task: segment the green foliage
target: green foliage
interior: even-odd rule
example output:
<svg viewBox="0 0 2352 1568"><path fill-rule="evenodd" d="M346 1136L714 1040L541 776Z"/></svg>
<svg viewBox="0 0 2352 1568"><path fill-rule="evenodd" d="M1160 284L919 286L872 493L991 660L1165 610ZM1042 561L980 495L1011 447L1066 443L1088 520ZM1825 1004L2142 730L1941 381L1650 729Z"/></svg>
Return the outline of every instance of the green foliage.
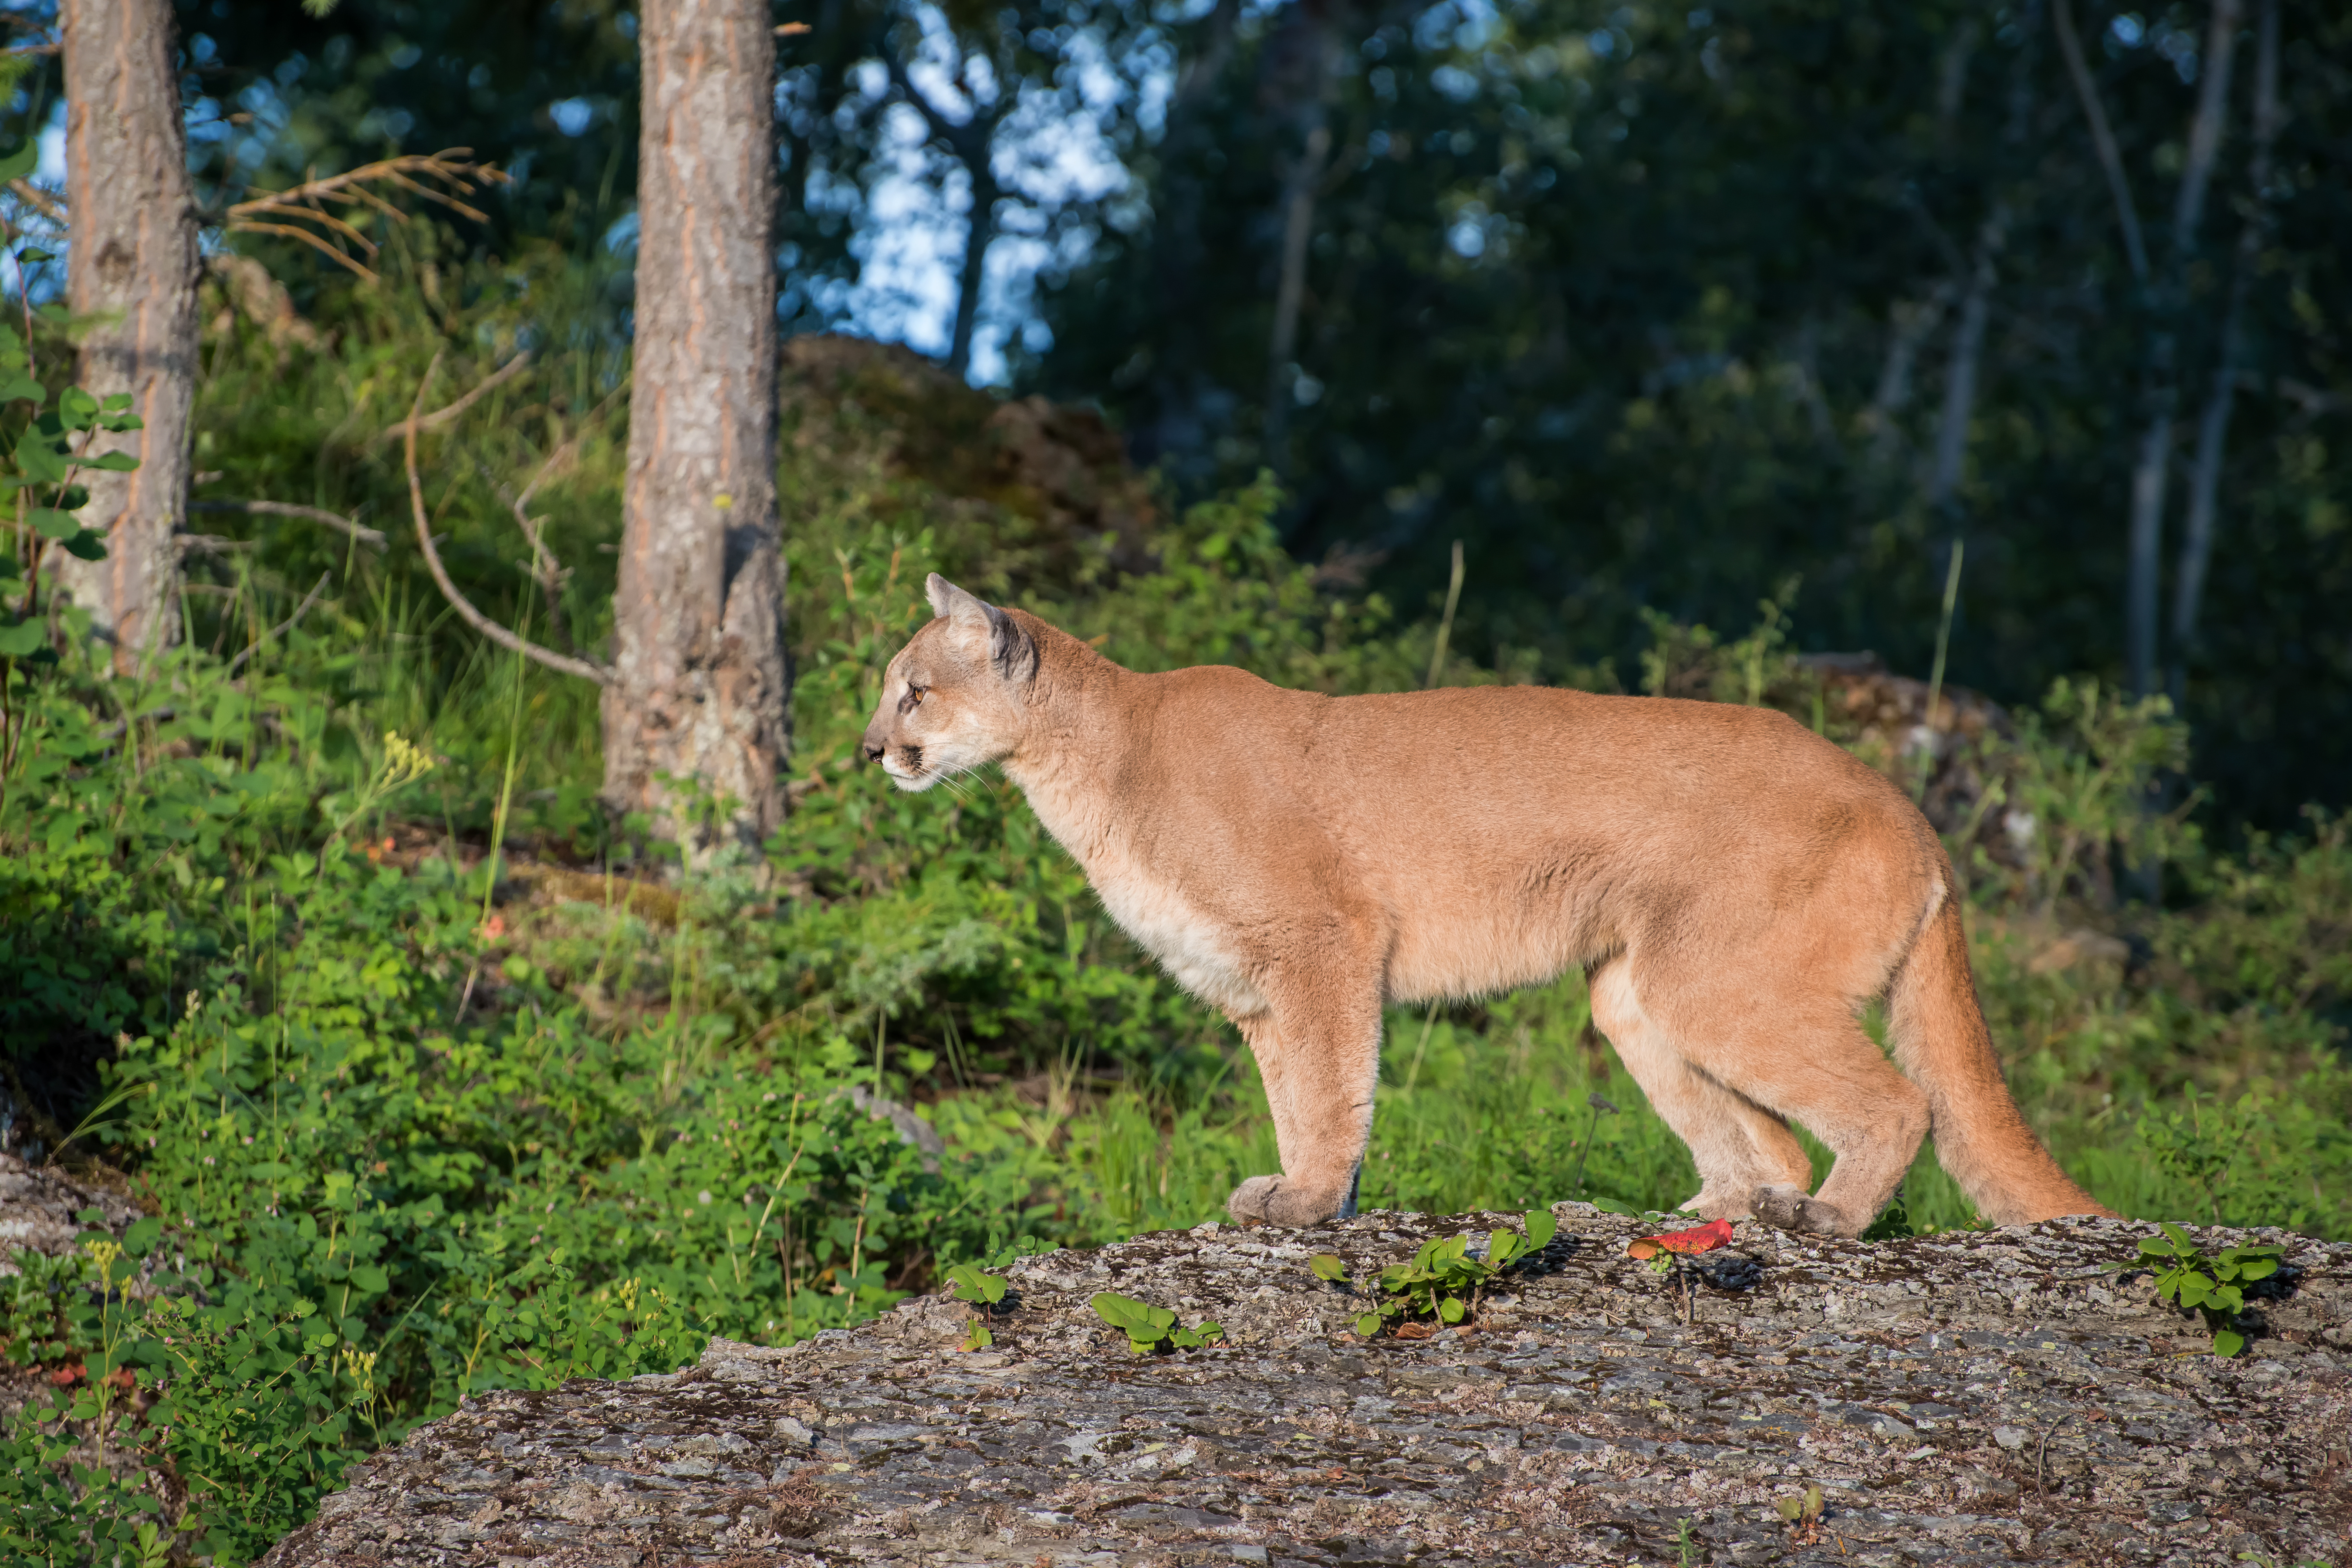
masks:
<svg viewBox="0 0 2352 1568"><path fill-rule="evenodd" d="M2245 1305L2244 1287L2268 1278L2278 1270L2284 1248L2275 1245L2231 1247L2208 1258L2180 1226L2165 1222L2157 1235L2140 1239L2138 1258L2115 1268L2122 1272L2154 1270L2158 1299L2198 1312L2212 1335L2212 1353L2222 1358L2234 1357L2246 1343L2237 1321Z"/></svg>
<svg viewBox="0 0 2352 1568"><path fill-rule="evenodd" d="M1195 1349L1223 1339L1222 1326L1206 1319L1190 1330L1180 1327L1177 1314L1172 1310L1156 1307L1139 1299L1105 1291L1090 1298L1089 1306L1103 1321L1127 1334L1130 1352L1137 1355L1154 1353L1164 1347L1171 1350Z"/></svg>
<svg viewBox="0 0 2352 1568"><path fill-rule="evenodd" d="M1790 1525L1801 1530L1810 1528L1819 1521L1823 1511L1823 1493L1817 1484L1808 1486L1803 1492L1777 1499L1775 1504L1776 1511Z"/></svg>
<svg viewBox="0 0 2352 1568"><path fill-rule="evenodd" d="M1434 1318L1448 1325L1459 1323L1475 1311L1483 1296L1507 1271L1522 1265L1547 1246L1557 1231L1557 1218L1546 1208L1524 1215L1525 1234L1498 1229L1490 1233L1484 1258L1469 1256L1467 1236L1433 1239L1419 1248L1412 1263L1385 1267L1378 1279L1381 1299L1375 1307L1356 1318L1355 1330L1366 1340L1397 1322Z"/></svg>

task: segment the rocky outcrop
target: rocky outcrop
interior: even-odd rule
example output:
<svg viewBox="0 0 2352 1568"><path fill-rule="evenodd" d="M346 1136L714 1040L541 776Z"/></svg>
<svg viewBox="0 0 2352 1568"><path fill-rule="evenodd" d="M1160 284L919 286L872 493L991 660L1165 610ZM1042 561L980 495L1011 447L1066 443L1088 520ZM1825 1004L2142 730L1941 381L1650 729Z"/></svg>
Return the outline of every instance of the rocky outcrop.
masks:
<svg viewBox="0 0 2352 1568"><path fill-rule="evenodd" d="M1564 1204L1561 1236L1464 1329L1360 1342L1349 1330L1356 1302L1308 1271L1312 1253L1335 1250L1362 1279L1433 1237L1513 1221L1375 1214L1306 1234L1203 1229L1018 1262L992 1350L958 1353L968 1309L940 1296L911 1300L880 1321L778 1352L719 1341L685 1373L483 1396L373 1459L267 1560L277 1568L333 1563L591 1565L1330 1563L2225 1563L2340 1561L2352 1515L2352 1247L2282 1236L2290 1266L2267 1286L2246 1353L2217 1361L2194 1320L2155 1303L2148 1276L2115 1274L2145 1226L2090 1221L1871 1245L1739 1227L1732 1267L1712 1268L1686 1296L1622 1252L1637 1224ZM1086 1305L1109 1289L1224 1325L1223 1346L1139 1358ZM1789 1522L1776 1505L1817 1486L1820 1515Z"/></svg>

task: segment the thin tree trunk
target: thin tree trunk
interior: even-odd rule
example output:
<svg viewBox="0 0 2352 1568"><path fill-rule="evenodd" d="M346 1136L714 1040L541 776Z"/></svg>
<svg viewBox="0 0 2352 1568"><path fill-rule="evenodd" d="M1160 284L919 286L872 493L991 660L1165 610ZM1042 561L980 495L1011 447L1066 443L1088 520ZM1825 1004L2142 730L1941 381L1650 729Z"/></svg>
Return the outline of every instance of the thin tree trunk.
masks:
<svg viewBox="0 0 2352 1568"><path fill-rule="evenodd" d="M1264 461L1278 474L1286 471L1287 427L1299 374L1297 348L1316 204L1330 152L1328 89L1334 74L1332 23L1328 0L1301 0L1269 49L1271 95L1292 105L1297 140L1284 172L1279 199L1283 230L1274 314L1269 336L1263 430Z"/></svg>
<svg viewBox="0 0 2352 1568"><path fill-rule="evenodd" d="M1265 428L1265 461L1278 473L1286 469L1288 413L1296 399L1299 368L1296 363L1298 322L1304 297L1307 265L1318 188L1329 151L1330 136L1318 102L1300 155L1294 161L1284 183L1284 236L1273 324L1269 341Z"/></svg>
<svg viewBox="0 0 2352 1568"><path fill-rule="evenodd" d="M958 301L946 368L961 379L968 374L972 339L982 299L985 257L996 232L995 208L1001 191L992 168L992 122L976 120L971 124L982 131L978 136L960 139L958 149L967 171L971 187L971 213L960 275Z"/></svg>
<svg viewBox="0 0 2352 1568"><path fill-rule="evenodd" d="M2157 677L2158 603L2163 515L2176 402L2176 326L2208 186L2222 135L2239 14L2239 0L2215 0L2200 68L2198 105L2193 114L2177 199L2168 267L2161 281L2153 273L2119 153L2063 0L2053 5L2059 38L2123 229L2128 262L2156 323L2151 332L2142 398L2146 417L2134 456L2130 489L2126 624L2126 683L2135 697L2153 694Z"/></svg>
<svg viewBox="0 0 2352 1568"><path fill-rule="evenodd" d="M2186 703L2187 662L2197 647L2199 614L2212 547L2221 475L2243 349L2243 315L2266 229L2272 149L2278 125L2279 27L2277 0L2259 0L2252 130L2253 145L2248 174L2252 205L2241 231L2213 383L2200 420L2184 536L2177 574L2168 690L2177 711Z"/></svg>
<svg viewBox="0 0 2352 1568"><path fill-rule="evenodd" d="M96 449L128 450L141 460L134 472L89 474L85 524L106 535L108 554L100 562L62 559L61 584L113 646L116 671L133 674L146 656L176 638L174 531L183 515L189 473L189 430L198 356L196 211L188 171L170 6L165 0L66 0L62 11L70 237L68 297L74 315L92 322L80 348L76 379L97 396L129 393L144 428L102 438Z"/></svg>
<svg viewBox="0 0 2352 1568"><path fill-rule="evenodd" d="M1935 285L1922 300L1898 301L1890 311L1890 334L1879 380L1863 421L1872 433L1870 464L1881 475L1892 468L1903 444L1901 415L1911 400L1913 371L1919 349L1941 321L1951 302L1954 288L1948 279Z"/></svg>
<svg viewBox="0 0 2352 1568"><path fill-rule="evenodd" d="M1964 523L1958 500L1979 381L1992 293L1999 280L1998 260L2006 242L2009 210L2006 197L1996 195L1979 233L1966 280L1954 283L1960 294L1960 314L1947 367L1943 402L1925 495L1930 512L1950 524L1957 550ZM2003 142L2012 153L2022 146L2031 109L2032 46L2040 0L2030 0L2025 12L2025 29L2011 67L2009 121ZM1958 113L1965 74L1951 83L1948 117ZM1975 22L1969 21L1965 37L1972 38Z"/></svg>
<svg viewBox="0 0 2352 1568"><path fill-rule="evenodd" d="M1938 517L1955 510L1977 392L1982 350L1990 317L1990 296L1999 277L1995 260L2004 244L2008 216L2006 204L1997 198L1979 235L1969 279L1961 300L1959 320L1946 372L1945 395L1925 500Z"/></svg>
<svg viewBox="0 0 2352 1568"><path fill-rule="evenodd" d="M1155 184L1148 284L1151 307L1163 321L1190 321L1199 314L1200 280L1207 259L1202 225L1206 194L1201 160L1217 134L1213 105L1231 58L1241 9L1239 0L1217 0L1207 17L1196 25L1201 47L1184 61L1168 106L1165 133L1156 153L1160 174ZM1130 453L1139 464L1149 466L1168 452L1183 449L1193 438L1203 333L1169 333L1150 367L1150 415L1130 434Z"/></svg>
<svg viewBox="0 0 2352 1568"><path fill-rule="evenodd" d="M775 292L773 252L772 47L766 0L647 0L641 26L643 101L634 374L613 681L603 694L606 801L616 811L650 813L659 831L685 837L686 800L658 776L691 781L733 804L715 838L755 848L782 817L789 689L782 634L783 571L774 500Z"/></svg>

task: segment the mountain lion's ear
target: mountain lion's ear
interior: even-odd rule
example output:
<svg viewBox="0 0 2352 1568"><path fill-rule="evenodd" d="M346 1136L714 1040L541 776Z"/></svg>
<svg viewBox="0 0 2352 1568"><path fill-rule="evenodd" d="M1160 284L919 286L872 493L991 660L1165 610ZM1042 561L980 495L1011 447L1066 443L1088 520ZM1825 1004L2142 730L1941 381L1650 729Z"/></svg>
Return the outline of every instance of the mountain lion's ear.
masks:
<svg viewBox="0 0 2352 1568"><path fill-rule="evenodd" d="M976 596L950 583L937 573L930 573L927 579L927 595L936 617L949 617L961 621L985 624L995 611Z"/></svg>
<svg viewBox="0 0 2352 1568"><path fill-rule="evenodd" d="M944 617L974 629L984 629L989 637L992 663L1006 679L1027 681L1036 675L1040 655L1034 638L1003 610L990 605L933 573L927 579L927 594L937 617Z"/></svg>

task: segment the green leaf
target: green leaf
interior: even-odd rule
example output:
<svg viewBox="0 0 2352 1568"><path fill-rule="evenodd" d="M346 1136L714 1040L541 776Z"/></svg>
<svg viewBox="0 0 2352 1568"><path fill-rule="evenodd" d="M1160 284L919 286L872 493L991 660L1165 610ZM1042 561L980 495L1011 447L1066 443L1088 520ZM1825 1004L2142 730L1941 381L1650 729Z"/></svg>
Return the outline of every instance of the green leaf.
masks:
<svg viewBox="0 0 2352 1568"><path fill-rule="evenodd" d="M1354 1321L1354 1331L1359 1337L1368 1339L1374 1337L1380 1332L1383 1323L1382 1316L1376 1311L1360 1314Z"/></svg>
<svg viewBox="0 0 2352 1568"><path fill-rule="evenodd" d="M104 535L84 527L64 542L64 548L71 554L85 561L97 561L106 559L108 553Z"/></svg>
<svg viewBox="0 0 2352 1568"><path fill-rule="evenodd" d="M1328 1282L1339 1282L1346 1277L1345 1262L1335 1254L1324 1253L1316 1255L1308 1260L1310 1271L1318 1278Z"/></svg>
<svg viewBox="0 0 2352 1568"><path fill-rule="evenodd" d="M2172 1222L2160 1222L2160 1229L2172 1240L2176 1256L2192 1257L2197 1254L2195 1245L2181 1227Z"/></svg>
<svg viewBox="0 0 2352 1568"><path fill-rule="evenodd" d="M100 405L102 411L110 414L119 413L128 409L133 402L133 395L125 392L104 396Z"/></svg>
<svg viewBox="0 0 2352 1568"><path fill-rule="evenodd" d="M2240 1353L2246 1342L2243 1334L2231 1329L2223 1329L2216 1331L2213 1338L2213 1352L2217 1357L2227 1358L2233 1357Z"/></svg>
<svg viewBox="0 0 2352 1568"><path fill-rule="evenodd" d="M2180 1306L2194 1308L2206 1300L2215 1288L2214 1281L2200 1272L2186 1272L2178 1283L2178 1297Z"/></svg>
<svg viewBox="0 0 2352 1568"><path fill-rule="evenodd" d="M36 508L27 512L26 521L34 530L43 537L54 541L62 541L72 537L81 527L79 521L68 512L51 508Z"/></svg>
<svg viewBox="0 0 2352 1568"><path fill-rule="evenodd" d="M389 1289L389 1279L387 1272L383 1268L373 1265L360 1265L352 1268L350 1273L351 1283L357 1289L373 1294L383 1293Z"/></svg>
<svg viewBox="0 0 2352 1568"><path fill-rule="evenodd" d="M46 401L47 392L40 383L21 370L16 370L0 378L0 401L26 400L33 403L37 407Z"/></svg>
<svg viewBox="0 0 2352 1568"><path fill-rule="evenodd" d="M58 259L55 254L38 247L28 245L19 249L16 254L20 263L36 264Z"/></svg>
<svg viewBox="0 0 2352 1568"><path fill-rule="evenodd" d="M967 1335L959 1348L968 1352L982 1350L993 1344L992 1333L979 1319L973 1319L969 1321Z"/></svg>
<svg viewBox="0 0 2352 1568"><path fill-rule="evenodd" d="M127 1256L142 1258L153 1249L162 1234L163 1226L162 1218L149 1215L135 1222L125 1232L122 1244Z"/></svg>
<svg viewBox="0 0 2352 1568"><path fill-rule="evenodd" d="M136 470L141 465L141 459L133 454L124 451L110 451L88 459L84 462L83 467L111 472L127 472Z"/></svg>
<svg viewBox="0 0 2352 1568"><path fill-rule="evenodd" d="M1554 1237L1558 1230L1558 1218L1549 1208L1528 1211L1523 1216L1528 1248L1531 1252L1542 1250Z"/></svg>
<svg viewBox="0 0 2352 1568"><path fill-rule="evenodd" d="M1192 1331L1203 1344L1213 1342L1222 1342L1226 1336L1222 1325L1212 1320L1203 1320Z"/></svg>
<svg viewBox="0 0 2352 1568"><path fill-rule="evenodd" d="M67 477L68 466L66 459L57 452L55 439L43 434L37 428L28 428L19 439L15 449L15 458L19 469L30 479L46 483L62 483Z"/></svg>
<svg viewBox="0 0 2352 1568"><path fill-rule="evenodd" d="M1465 1316L1466 1310L1463 1302L1456 1297L1445 1296L1438 1301L1438 1316L1448 1324L1459 1323Z"/></svg>
<svg viewBox="0 0 2352 1568"><path fill-rule="evenodd" d="M37 619L0 628L0 657L25 658L46 646L46 627Z"/></svg>
<svg viewBox="0 0 2352 1568"><path fill-rule="evenodd" d="M1790 1496L1777 1500L1774 1506L1776 1510L1784 1521L1793 1525L1801 1516L1803 1510L1803 1500L1801 1497Z"/></svg>
<svg viewBox="0 0 2352 1568"><path fill-rule="evenodd" d="M25 178L33 173L38 163L38 145L35 139L27 137L23 145L14 153L0 158L0 183Z"/></svg>

